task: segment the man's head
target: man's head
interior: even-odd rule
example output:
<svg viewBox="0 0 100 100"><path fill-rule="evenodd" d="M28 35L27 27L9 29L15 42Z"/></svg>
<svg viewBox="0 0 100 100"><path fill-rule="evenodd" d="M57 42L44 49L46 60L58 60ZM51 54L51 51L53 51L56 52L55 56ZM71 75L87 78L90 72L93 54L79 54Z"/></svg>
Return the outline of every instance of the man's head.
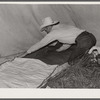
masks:
<svg viewBox="0 0 100 100"><path fill-rule="evenodd" d="M46 17L46 18L42 20L43 23L40 28L41 28L41 32L46 31L44 32L49 33L54 25L60 24L59 23L59 21L53 21L50 17Z"/></svg>

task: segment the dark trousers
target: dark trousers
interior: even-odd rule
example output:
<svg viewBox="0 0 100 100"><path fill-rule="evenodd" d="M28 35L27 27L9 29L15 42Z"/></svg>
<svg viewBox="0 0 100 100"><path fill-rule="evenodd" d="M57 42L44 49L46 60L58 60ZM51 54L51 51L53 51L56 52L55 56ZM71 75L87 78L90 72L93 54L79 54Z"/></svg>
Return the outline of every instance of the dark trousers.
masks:
<svg viewBox="0 0 100 100"><path fill-rule="evenodd" d="M74 62L76 60L81 58L85 53L87 51L92 47L96 45L96 39L93 34L90 33L86 31L83 32L76 38L74 47L73 48L75 49L73 49L71 54L68 60L69 64ZM70 49L70 48L69 47L69 49Z"/></svg>
<svg viewBox="0 0 100 100"><path fill-rule="evenodd" d="M88 32L85 31L83 32L76 38L75 43L76 44L73 44L66 50L59 52L58 52L55 50L59 48L64 44L59 42L60 41L55 41L57 42L56 46L50 46L50 44L36 51L26 55L27 56L22 57L25 58L32 58L39 59L44 62L48 64L54 65L55 64L59 64L59 65L63 64L67 62L70 64L73 64L76 60L81 58L85 53L85 52L91 48L92 47L96 45L96 39L93 34L92 34Z"/></svg>

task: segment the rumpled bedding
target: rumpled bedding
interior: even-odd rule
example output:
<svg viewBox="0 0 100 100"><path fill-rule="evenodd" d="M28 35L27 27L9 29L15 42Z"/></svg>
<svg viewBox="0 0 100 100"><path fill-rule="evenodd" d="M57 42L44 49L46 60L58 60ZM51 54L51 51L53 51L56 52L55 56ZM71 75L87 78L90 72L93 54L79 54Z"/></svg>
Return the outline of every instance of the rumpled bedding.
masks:
<svg viewBox="0 0 100 100"><path fill-rule="evenodd" d="M15 58L11 63L10 61L5 63L0 66L0 88L37 88L43 81L43 80L47 78L57 66L58 65L48 65L41 61L37 59L21 58Z"/></svg>

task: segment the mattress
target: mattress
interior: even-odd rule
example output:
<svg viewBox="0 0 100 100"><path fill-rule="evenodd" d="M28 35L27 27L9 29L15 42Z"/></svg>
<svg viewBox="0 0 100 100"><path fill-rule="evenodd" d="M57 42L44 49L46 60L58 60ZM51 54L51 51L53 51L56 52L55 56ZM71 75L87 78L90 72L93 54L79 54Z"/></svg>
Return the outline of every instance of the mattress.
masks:
<svg viewBox="0 0 100 100"><path fill-rule="evenodd" d="M57 66L58 65L48 65L41 61L37 59L21 58L16 58L12 61L8 61L2 64L1 63L0 70L0 88L37 88L43 81L43 80L47 78Z"/></svg>

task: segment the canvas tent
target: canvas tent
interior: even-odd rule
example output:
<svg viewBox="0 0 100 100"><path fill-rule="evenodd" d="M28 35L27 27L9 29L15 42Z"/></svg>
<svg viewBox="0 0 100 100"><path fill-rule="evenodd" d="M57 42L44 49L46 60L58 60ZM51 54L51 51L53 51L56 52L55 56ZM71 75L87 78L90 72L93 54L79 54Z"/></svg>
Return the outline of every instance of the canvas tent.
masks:
<svg viewBox="0 0 100 100"><path fill-rule="evenodd" d="M42 19L46 17L50 17L54 20L57 20L63 23L77 26L78 27L94 34L97 39L97 45L100 46L100 42L99 35L100 27L99 29L100 23L99 21L100 17L100 5L87 5L81 4L77 5L71 4L0 4L0 57L0 88L4 87L11 88L15 87L20 88L24 87L25 88L29 88L38 87L38 85L54 71L54 69L58 67L58 70L55 72L58 72L62 70L63 66L51 65L49 65L37 59L20 58L16 58L12 61L9 62L9 55L12 55L12 57L17 57L12 54L17 54L21 52L27 51L30 47L39 41L43 38L43 34L40 31L40 27L42 23ZM69 65L65 63L64 68L67 68L65 67ZM3 65L1 62L4 62ZM92 75L93 77L92 73L90 76Z"/></svg>
<svg viewBox="0 0 100 100"><path fill-rule="evenodd" d="M70 24L86 30L93 33L96 36L97 40L97 45L99 45L100 47L100 42L99 38L100 34L100 27L99 29L100 23L100 5L87 5L81 4L77 5L69 4L44 4L46 5L42 4L0 4L0 56L5 56L13 54L20 52L25 51L30 47L41 39L43 38L43 36L40 32L40 26L42 23L42 19L49 16L53 18L54 20L58 20L62 23Z"/></svg>

